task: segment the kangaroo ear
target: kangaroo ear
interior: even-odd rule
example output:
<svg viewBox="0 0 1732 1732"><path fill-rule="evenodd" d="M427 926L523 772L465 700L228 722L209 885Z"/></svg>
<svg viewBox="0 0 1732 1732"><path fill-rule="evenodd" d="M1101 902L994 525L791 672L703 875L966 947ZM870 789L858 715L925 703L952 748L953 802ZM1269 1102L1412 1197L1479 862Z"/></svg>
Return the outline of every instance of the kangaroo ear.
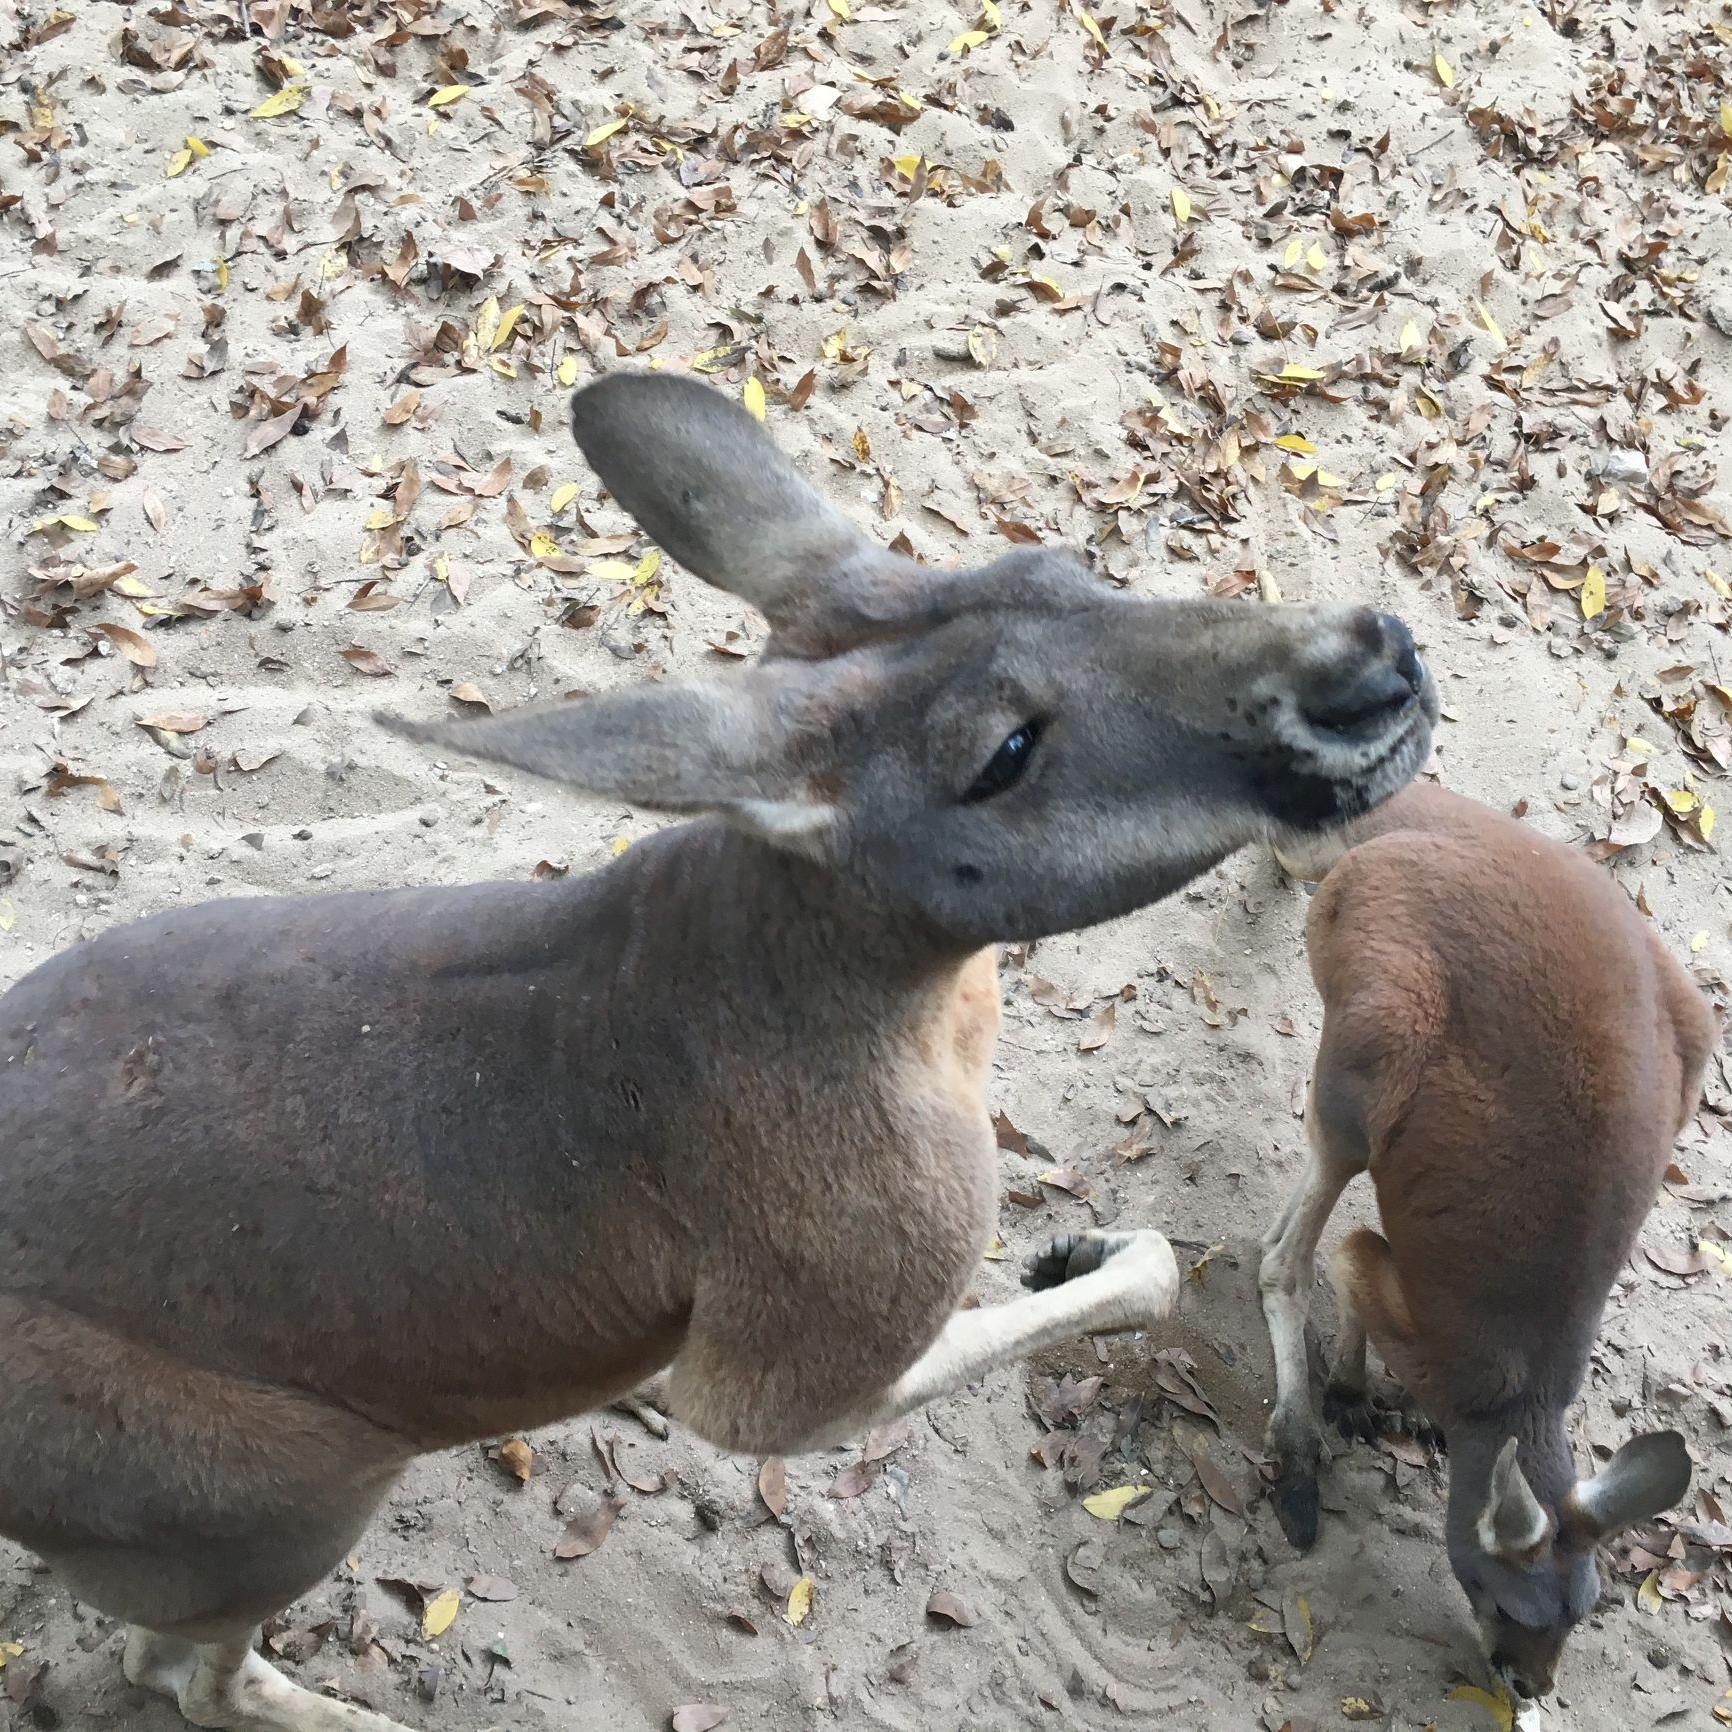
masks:
<svg viewBox="0 0 1732 1732"><path fill-rule="evenodd" d="M392 733L466 757L506 764L581 790L672 813L719 812L743 828L796 852L820 854L838 813L817 791L833 764L832 738L824 709L788 675L764 667L721 682L643 684L625 692L559 704L532 706L476 721L419 723L379 712L375 719Z"/></svg>
<svg viewBox="0 0 1732 1732"><path fill-rule="evenodd" d="M1545 1539L1550 1523L1546 1511L1533 1492L1517 1459L1517 1439L1511 1437L1503 1446L1492 1469L1487 1503L1477 1525L1480 1544L1487 1553L1512 1558L1532 1550Z"/></svg>
<svg viewBox="0 0 1732 1732"><path fill-rule="evenodd" d="M1588 1480L1578 1482L1570 1494L1566 1511L1573 1524L1596 1543L1677 1505L1689 1487L1693 1466L1684 1438L1677 1431L1667 1430L1640 1435L1621 1448L1604 1468Z"/></svg>
<svg viewBox="0 0 1732 1732"><path fill-rule="evenodd" d="M760 422L725 394L690 377L657 373L615 373L582 388L570 400L572 434L590 465L615 498L656 542L699 577L754 604L778 631L834 613L861 624L893 615L935 580L920 567L871 544L802 479Z"/></svg>

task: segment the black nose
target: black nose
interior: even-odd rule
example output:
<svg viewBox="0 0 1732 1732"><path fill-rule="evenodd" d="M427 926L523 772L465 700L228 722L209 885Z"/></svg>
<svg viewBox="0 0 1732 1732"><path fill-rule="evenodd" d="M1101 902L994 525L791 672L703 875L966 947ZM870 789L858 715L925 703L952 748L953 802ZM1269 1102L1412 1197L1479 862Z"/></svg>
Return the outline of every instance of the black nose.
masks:
<svg viewBox="0 0 1732 1732"><path fill-rule="evenodd" d="M1365 610L1355 634L1366 653L1365 658L1338 681L1313 695L1302 707L1306 720L1320 729L1352 736L1370 733L1383 722L1406 708L1423 689L1424 674L1410 630L1395 616Z"/></svg>

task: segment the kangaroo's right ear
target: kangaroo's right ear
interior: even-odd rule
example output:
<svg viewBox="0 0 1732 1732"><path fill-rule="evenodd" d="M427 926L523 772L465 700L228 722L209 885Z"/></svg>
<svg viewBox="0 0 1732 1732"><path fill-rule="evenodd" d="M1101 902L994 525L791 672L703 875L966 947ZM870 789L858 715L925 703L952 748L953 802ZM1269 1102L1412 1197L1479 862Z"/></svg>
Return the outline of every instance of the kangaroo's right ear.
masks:
<svg viewBox="0 0 1732 1732"><path fill-rule="evenodd" d="M1530 1552L1546 1538L1551 1520L1530 1487L1518 1459L1518 1440L1512 1436L1504 1444L1492 1469L1487 1502L1477 1524L1480 1547L1489 1554L1513 1559Z"/></svg>
<svg viewBox="0 0 1732 1732"><path fill-rule="evenodd" d="M871 543L800 477L761 423L727 395L686 375L622 372L606 376L576 391L569 406L573 434L586 459L616 499L661 547L701 578L754 604L777 631L802 631L813 643L788 645L799 653L829 653L825 638L845 638L906 610L912 598L941 579Z"/></svg>
<svg viewBox="0 0 1732 1732"><path fill-rule="evenodd" d="M673 814L712 811L773 843L809 855L821 855L836 820L836 696L801 663L764 664L721 681L647 682L617 693L569 702L531 706L473 721L414 722L382 712L374 718L392 733L466 757L507 764L572 787Z"/></svg>

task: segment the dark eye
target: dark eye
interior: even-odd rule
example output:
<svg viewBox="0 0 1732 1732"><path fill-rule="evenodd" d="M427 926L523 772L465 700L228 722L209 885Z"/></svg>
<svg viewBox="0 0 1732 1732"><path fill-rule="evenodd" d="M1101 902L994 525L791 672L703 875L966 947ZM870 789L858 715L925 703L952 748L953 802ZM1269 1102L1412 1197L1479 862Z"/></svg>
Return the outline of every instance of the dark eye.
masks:
<svg viewBox="0 0 1732 1732"><path fill-rule="evenodd" d="M1024 773L1031 759L1040 734L1039 724L1030 722L1016 729L1002 743L963 797L963 804L977 803L1000 795L1016 784Z"/></svg>

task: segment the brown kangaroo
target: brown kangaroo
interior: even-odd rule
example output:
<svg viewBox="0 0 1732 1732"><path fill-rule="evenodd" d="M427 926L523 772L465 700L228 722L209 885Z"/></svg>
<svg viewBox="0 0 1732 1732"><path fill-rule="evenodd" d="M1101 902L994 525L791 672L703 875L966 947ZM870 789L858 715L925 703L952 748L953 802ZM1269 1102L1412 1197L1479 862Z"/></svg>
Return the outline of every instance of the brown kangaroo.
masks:
<svg viewBox="0 0 1732 1732"><path fill-rule="evenodd" d="M1707 1002L1607 872L1515 820L1436 786L1416 784L1334 836L1277 848L1292 875L1322 879L1306 921L1311 970L1326 1011L1307 1117L1313 1156L1305 1177L1266 1240L1260 1280L1278 1377L1267 1445L1277 1465L1275 1508L1290 1538L1304 1547L1316 1540L1321 1435L1309 1388L1305 1327L1319 1236L1345 1185L1369 1170L1384 1232L1354 1231L1332 1260L1341 1331L1324 1410L1349 1434L1370 1438L1385 1421L1367 1397L1367 1340L1448 1443L1450 1467L1447 1536L1451 1565L1477 1616L1492 1668L1524 1698L1549 1693L1564 1640L1599 1599L1596 1544L1678 1502L1692 1472L1683 1438L1669 1430L1636 1437L1590 1480L1577 1479L1566 1429L1612 1285L1655 1198L1675 1137L1694 1111L1717 1026Z"/></svg>
<svg viewBox="0 0 1732 1732"><path fill-rule="evenodd" d="M0 1001L0 1531L36 1550L82 1599L128 1624L127 1676L176 1698L189 1722L239 1732L381 1732L395 1721L297 1689L254 1652L255 1629L336 1565L416 1454L552 1422L614 1400L665 1367L668 1406L699 1435L733 1451L795 1452L842 1440L1077 1332L1148 1326L1172 1305L1178 1272L1155 1231L1066 1237L1033 1258L1020 1302L959 1312L996 1218L996 1159L986 1102L999 1005L993 942L1097 922L1161 898L1248 841L1336 824L1395 792L1427 757L1437 698L1399 621L1363 609L1130 600L1061 554L1027 549L972 573L938 573L872 548L801 481L750 415L696 380L624 374L577 393L574 436L612 493L672 555L763 610L773 630L762 661L730 678L659 683L465 725L396 726L419 739L692 819L584 878L207 904L117 929L36 969Z"/></svg>

